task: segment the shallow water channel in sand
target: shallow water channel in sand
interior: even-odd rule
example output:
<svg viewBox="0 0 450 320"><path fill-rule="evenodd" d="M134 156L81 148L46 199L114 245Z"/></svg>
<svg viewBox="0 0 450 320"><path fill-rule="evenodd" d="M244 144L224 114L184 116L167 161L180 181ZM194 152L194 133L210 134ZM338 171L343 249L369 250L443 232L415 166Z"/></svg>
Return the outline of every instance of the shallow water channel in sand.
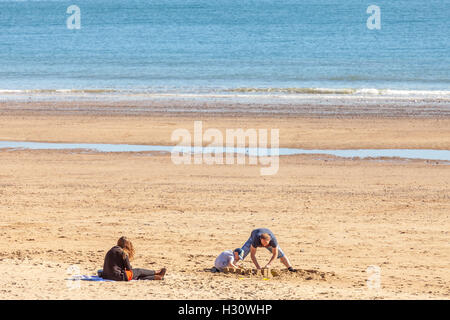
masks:
<svg viewBox="0 0 450 320"><path fill-rule="evenodd" d="M197 153L226 153L243 154L253 156L274 156L278 155L282 156L291 155L309 154L316 155L331 155L346 158L399 158L450 161L450 150L416 149L344 149L340 150L314 149L282 148L277 149L263 148L242 148L236 147L232 148L222 147L204 147L200 148L196 147L167 146L159 145L140 145L118 144L77 143L58 143L36 142L8 141L0 141L0 149L17 149L44 150L84 150L98 152L164 152L169 153L173 151Z"/></svg>

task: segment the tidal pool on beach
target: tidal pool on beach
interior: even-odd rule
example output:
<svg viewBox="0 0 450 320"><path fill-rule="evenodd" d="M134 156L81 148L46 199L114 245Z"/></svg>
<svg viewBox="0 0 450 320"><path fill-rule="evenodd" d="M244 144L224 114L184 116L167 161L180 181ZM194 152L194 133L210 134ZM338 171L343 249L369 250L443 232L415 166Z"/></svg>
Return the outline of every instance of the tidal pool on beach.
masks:
<svg viewBox="0 0 450 320"><path fill-rule="evenodd" d="M253 156L280 156L310 154L329 155L346 158L399 158L429 160L437 160L450 161L450 150L416 149L342 149L342 150L286 148L273 149L269 148L243 148L235 147L231 148L225 147L186 147L180 146L146 145L114 144L86 143L58 143L36 142L10 141L0 141L0 149L18 149L41 150L89 150L97 152L164 152L169 153L173 151L188 153L226 153L243 154Z"/></svg>

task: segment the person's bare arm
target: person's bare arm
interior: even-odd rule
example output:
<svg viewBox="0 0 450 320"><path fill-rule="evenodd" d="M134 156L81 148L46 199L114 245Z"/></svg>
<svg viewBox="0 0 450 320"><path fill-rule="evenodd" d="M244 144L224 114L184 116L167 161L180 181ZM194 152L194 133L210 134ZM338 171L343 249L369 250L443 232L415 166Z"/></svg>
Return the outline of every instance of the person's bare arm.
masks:
<svg viewBox="0 0 450 320"><path fill-rule="evenodd" d="M266 268L270 268L272 263L276 258L278 255L278 247L274 247L276 248L272 248L272 256L271 258L265 267Z"/></svg>
<svg viewBox="0 0 450 320"><path fill-rule="evenodd" d="M257 269L261 269L260 265L259 265L257 260L256 257L256 248L252 246L250 248L250 252L251 258Z"/></svg>

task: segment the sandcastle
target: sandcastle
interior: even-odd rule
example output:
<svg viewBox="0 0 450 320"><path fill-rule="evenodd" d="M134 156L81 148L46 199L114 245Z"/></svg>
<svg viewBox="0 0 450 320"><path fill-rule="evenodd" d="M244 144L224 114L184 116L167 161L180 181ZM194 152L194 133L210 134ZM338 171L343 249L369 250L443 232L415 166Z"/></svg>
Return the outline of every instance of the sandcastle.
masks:
<svg viewBox="0 0 450 320"><path fill-rule="evenodd" d="M297 269L297 272L293 273L288 271L288 269L264 269L228 268L224 268L222 273L229 274L241 275L251 277L261 277L265 279L277 278L281 279L286 277L307 280L327 280L336 276L334 272L322 272L318 270L304 269Z"/></svg>
<svg viewBox="0 0 450 320"><path fill-rule="evenodd" d="M236 268L238 269L232 268L224 268L223 271L225 273L232 273L242 275L248 275L261 276L267 278L280 275L280 270L276 269L266 269L268 268L260 269L254 269Z"/></svg>

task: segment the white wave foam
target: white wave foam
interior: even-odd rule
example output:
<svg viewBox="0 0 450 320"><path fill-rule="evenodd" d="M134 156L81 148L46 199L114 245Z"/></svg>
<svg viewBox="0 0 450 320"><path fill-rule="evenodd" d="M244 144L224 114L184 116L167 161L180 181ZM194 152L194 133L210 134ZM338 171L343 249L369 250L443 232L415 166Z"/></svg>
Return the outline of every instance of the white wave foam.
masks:
<svg viewBox="0 0 450 320"><path fill-rule="evenodd" d="M337 97L343 98L344 97L369 97L403 98L439 98L450 99L450 90L414 90L392 89L362 88L249 88L213 89L203 88L200 90L193 89L189 90L168 90L170 91L147 89L94 89L62 89L0 89L0 95L16 97L25 95L33 97L58 96L64 97L65 96L107 96L112 95L115 97L125 96L130 97L134 96L138 97L189 98L228 98L232 97L249 98L299 98L308 96L317 97L324 95L330 98Z"/></svg>

